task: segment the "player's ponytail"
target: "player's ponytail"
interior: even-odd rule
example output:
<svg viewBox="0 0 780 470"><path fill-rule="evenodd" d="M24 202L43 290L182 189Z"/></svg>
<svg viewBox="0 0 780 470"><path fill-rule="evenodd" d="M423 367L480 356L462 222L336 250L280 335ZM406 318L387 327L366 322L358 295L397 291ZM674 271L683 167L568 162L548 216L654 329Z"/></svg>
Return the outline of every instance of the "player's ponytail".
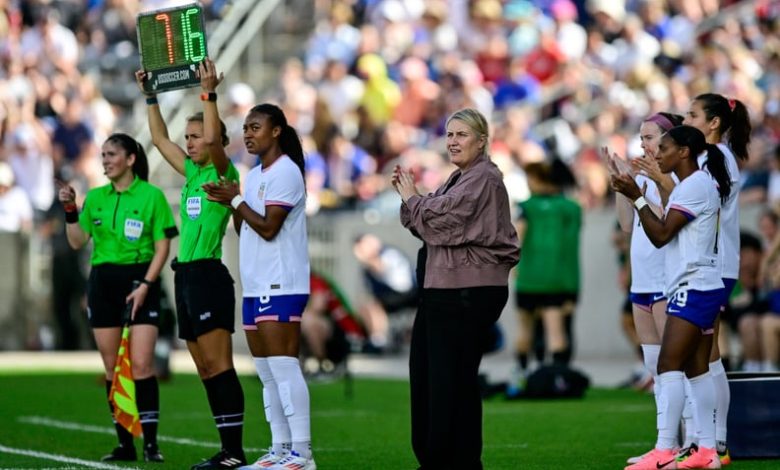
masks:
<svg viewBox="0 0 780 470"><path fill-rule="evenodd" d="M281 132L279 138L279 145L282 151L299 167L301 173L305 178L304 159L304 154L300 138L294 128L288 124L285 116L283 112L278 106L268 103L264 103L255 106L250 110L250 114L255 113L266 115L270 121L273 127L281 127Z"/></svg>
<svg viewBox="0 0 780 470"><path fill-rule="evenodd" d="M711 93L705 93L695 97L694 101L700 102L707 120L710 121L716 117L719 118L718 132L721 139L728 134L728 144L736 157L742 160L748 160L748 148L752 128L748 111L744 103L736 99L728 99L722 95Z"/></svg>
<svg viewBox="0 0 780 470"><path fill-rule="evenodd" d="M725 203L730 194L732 182L725 161L726 157L717 145L707 143L705 147L707 154L706 169L716 181L718 185L718 190L721 199L721 203Z"/></svg>
<svg viewBox="0 0 780 470"><path fill-rule="evenodd" d="M113 133L105 140L122 148L128 156L132 154L136 156L132 169L133 173L140 179L144 181L148 181L149 173L149 166L147 157L143 148L135 139L124 133Z"/></svg>

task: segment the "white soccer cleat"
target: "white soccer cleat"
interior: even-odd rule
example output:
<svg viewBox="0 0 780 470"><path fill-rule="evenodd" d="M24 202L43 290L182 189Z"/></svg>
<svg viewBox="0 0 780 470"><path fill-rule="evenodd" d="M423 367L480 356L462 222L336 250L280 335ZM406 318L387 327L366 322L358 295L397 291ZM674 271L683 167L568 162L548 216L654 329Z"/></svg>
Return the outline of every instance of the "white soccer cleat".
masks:
<svg viewBox="0 0 780 470"><path fill-rule="evenodd" d="M273 467L270 467L274 470L316 470L316 464L313 458L307 459L301 456L294 451L293 451L285 457Z"/></svg>
<svg viewBox="0 0 780 470"><path fill-rule="evenodd" d="M279 455L275 453L269 448L267 453L261 456L253 463L239 468L239 470L266 470L274 468L276 464L283 460L286 455Z"/></svg>

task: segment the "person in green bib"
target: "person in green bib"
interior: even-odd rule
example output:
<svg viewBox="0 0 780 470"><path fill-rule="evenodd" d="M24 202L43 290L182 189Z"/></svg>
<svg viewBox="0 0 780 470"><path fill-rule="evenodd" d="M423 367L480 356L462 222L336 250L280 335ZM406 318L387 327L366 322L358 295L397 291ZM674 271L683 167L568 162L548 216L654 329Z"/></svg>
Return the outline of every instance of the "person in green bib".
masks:
<svg viewBox="0 0 780 470"><path fill-rule="evenodd" d="M148 183L148 163L142 147L129 135L117 133L108 137L101 150L103 166L110 183L93 189L88 192L80 215L77 208L75 190L67 184L61 183L58 196L66 212L66 235L71 248L80 249L92 238L91 270L87 286L88 316L105 369L106 391L110 392L120 341L124 312L130 307L130 355L136 391L136 398L144 439L144 457L146 461L163 462L163 457L157 446L157 427L159 416L159 391L154 369L154 349L158 333L160 302L160 288L159 275L169 254L170 240L178 234L171 210L161 190ZM119 444L103 461L135 461L137 457L132 434L115 421Z"/></svg>
<svg viewBox="0 0 780 470"><path fill-rule="evenodd" d="M199 67L202 92L203 111L187 118L184 148L171 141L155 95L146 95L149 126L154 145L173 168L186 178L181 194L180 214L182 231L178 256L173 262L179 338L185 340L205 389L214 420L221 439L221 450L211 458L192 467L198 469L237 468L246 463L242 442L244 395L232 361L232 345L231 336L234 331L235 296L233 279L222 261L222 242L231 213L229 206L208 200L202 188L203 183L239 180L239 172L226 156L225 147L228 143L226 128L218 114L216 89L225 77L217 73L215 65L210 59L205 59ZM137 71L136 79L142 91L147 72Z"/></svg>
<svg viewBox="0 0 780 470"><path fill-rule="evenodd" d="M571 331L572 315L579 295L579 242L582 213L579 203L565 196L563 189L574 184L574 178L564 163L556 159L551 162L531 163L525 169L531 194L529 199L519 204L519 215L516 226L523 250L517 269L515 285L516 305L520 320L515 348L517 363L511 374L507 389L507 397L514 398L521 394L524 381L527 375L529 355L534 339L534 332L543 332L545 347L555 365L567 366L571 358Z"/></svg>

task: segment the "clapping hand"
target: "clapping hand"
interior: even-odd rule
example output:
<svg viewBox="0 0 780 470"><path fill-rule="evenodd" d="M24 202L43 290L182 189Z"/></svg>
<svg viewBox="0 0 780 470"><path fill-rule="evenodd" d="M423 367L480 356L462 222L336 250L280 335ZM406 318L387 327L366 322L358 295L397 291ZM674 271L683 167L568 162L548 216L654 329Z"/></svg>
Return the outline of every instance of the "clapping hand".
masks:
<svg viewBox="0 0 780 470"><path fill-rule="evenodd" d="M222 177L216 182L209 182L202 185L201 187L207 194L207 199L211 201L227 205L229 205L232 199L236 196L240 194L238 182L233 181L229 181Z"/></svg>
<svg viewBox="0 0 780 470"><path fill-rule="evenodd" d="M404 170L397 164L393 171L393 174L391 180L392 185L401 197L403 202L407 202L410 197L414 195L419 195L414 182L414 177L411 171Z"/></svg>
<svg viewBox="0 0 780 470"><path fill-rule="evenodd" d="M646 153L644 158L639 158L632 160L631 165L635 172L645 175L657 183L660 183L663 177L663 173L661 171L657 161L655 158L655 154L652 150L646 149Z"/></svg>
<svg viewBox="0 0 780 470"><path fill-rule="evenodd" d="M609 150L605 145L600 151L600 156L602 161L608 169L610 176L628 174L633 176L634 172L630 164L626 160L616 153Z"/></svg>

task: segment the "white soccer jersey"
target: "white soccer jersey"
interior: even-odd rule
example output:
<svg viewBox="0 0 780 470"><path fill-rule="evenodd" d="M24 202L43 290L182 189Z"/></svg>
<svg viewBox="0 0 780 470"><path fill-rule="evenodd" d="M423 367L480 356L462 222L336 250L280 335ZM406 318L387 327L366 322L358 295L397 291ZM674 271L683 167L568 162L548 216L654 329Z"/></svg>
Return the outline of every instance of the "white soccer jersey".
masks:
<svg viewBox="0 0 780 470"><path fill-rule="evenodd" d="M718 147L725 156L726 167L729 173L731 184L731 190L727 200L721 205L720 222L720 252L723 278L738 279L740 259L740 233L738 197L739 189L740 173L736 158L727 144L719 143ZM706 169L705 164L707 157L706 153L698 158L700 168Z"/></svg>
<svg viewBox="0 0 780 470"><path fill-rule="evenodd" d="M656 248L649 239L642 227L639 216L634 209L634 226L632 230L630 250L631 278L631 293L649 293L664 292L666 286L664 280L666 247ZM641 189L647 183L645 199L653 205L659 207L663 206L658 188L654 181L643 175L638 175L634 178Z"/></svg>
<svg viewBox="0 0 780 470"><path fill-rule="evenodd" d="M670 196L666 210L667 215L671 210L681 211L690 220L667 245L666 258L666 294L669 299L681 287L703 291L713 290L723 287L719 253L721 245L718 234L718 214L720 207L720 201L715 182L707 172L699 170L692 174L676 185Z"/></svg>
<svg viewBox="0 0 780 470"><path fill-rule="evenodd" d="M298 294L309 294L310 290L309 280L310 272L305 212L305 187L303 178L297 165L284 154L266 169L259 165L248 172L244 186L244 201L258 214L265 216L267 206L281 206L290 211L278 234L270 241L265 240L244 221L241 228L239 250L240 273L243 289L243 297L256 297Z"/></svg>

